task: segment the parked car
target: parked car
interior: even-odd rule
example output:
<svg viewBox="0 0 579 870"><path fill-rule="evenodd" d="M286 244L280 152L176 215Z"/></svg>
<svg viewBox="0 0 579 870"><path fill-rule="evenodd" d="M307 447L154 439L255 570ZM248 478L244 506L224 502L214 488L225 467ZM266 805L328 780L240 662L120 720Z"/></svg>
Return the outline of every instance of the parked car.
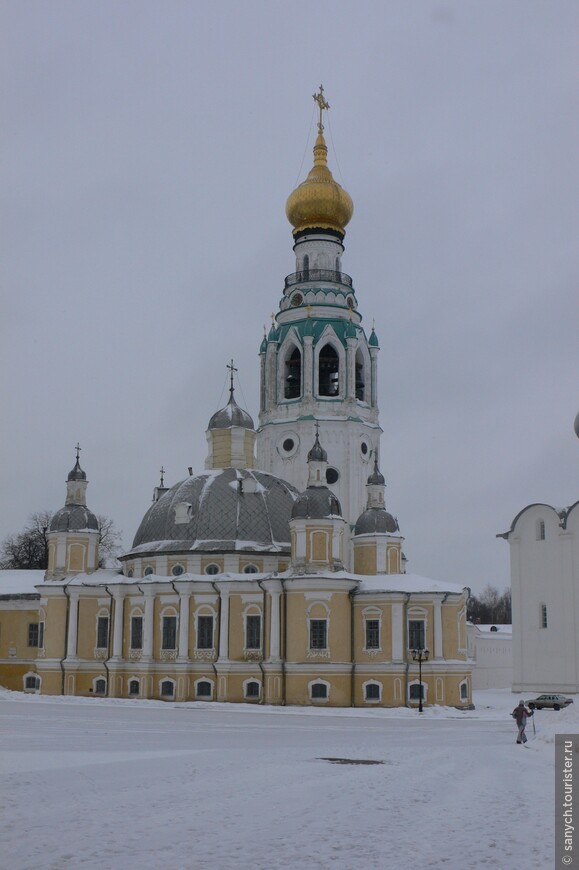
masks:
<svg viewBox="0 0 579 870"><path fill-rule="evenodd" d="M543 709L550 708L554 710L558 710L561 708L573 703L573 700L561 694L543 694L534 699L526 701L526 704L531 710L536 709Z"/></svg>

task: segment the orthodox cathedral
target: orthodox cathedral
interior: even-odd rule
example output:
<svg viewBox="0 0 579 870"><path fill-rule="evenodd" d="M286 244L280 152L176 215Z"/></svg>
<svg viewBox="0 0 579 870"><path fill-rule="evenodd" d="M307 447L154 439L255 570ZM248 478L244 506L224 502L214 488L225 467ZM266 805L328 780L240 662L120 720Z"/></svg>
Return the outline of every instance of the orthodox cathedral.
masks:
<svg viewBox="0 0 579 870"><path fill-rule="evenodd" d="M66 482L66 502L50 522L47 572L1 572L34 575L29 592L0 579L0 683L10 688L47 694L333 706L389 706L439 704L467 707L472 703L472 664L467 656L466 607L469 590L408 573L399 523L385 505L385 480L380 468L380 430L377 394L379 341L373 328L367 336L351 277L342 270L345 231L354 211L351 197L334 179L328 166L323 121L328 106L321 89L314 97L320 111L311 171L287 199L286 213L293 230L295 270L285 278L279 310L260 348L260 405L258 423L236 403L232 362L229 402L208 420L206 469L168 488L162 477L129 550L120 557L121 569L99 569L99 522L87 506L87 477L78 455Z"/></svg>

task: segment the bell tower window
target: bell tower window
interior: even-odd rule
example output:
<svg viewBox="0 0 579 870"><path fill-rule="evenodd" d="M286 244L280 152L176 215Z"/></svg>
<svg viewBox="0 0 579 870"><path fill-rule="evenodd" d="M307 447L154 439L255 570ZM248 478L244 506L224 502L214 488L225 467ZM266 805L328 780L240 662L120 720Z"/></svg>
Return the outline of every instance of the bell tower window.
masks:
<svg viewBox="0 0 579 870"><path fill-rule="evenodd" d="M329 343L322 348L319 357L319 367L318 390L320 396L329 396L333 397L339 395L339 360L338 353Z"/></svg>
<svg viewBox="0 0 579 870"><path fill-rule="evenodd" d="M363 357L359 349L356 354L355 369L355 387L356 399L363 401L365 400L365 390L364 367Z"/></svg>
<svg viewBox="0 0 579 870"><path fill-rule="evenodd" d="M305 254L303 258L303 268L304 276L306 279L309 271L309 255Z"/></svg>
<svg viewBox="0 0 579 870"><path fill-rule="evenodd" d="M301 394L301 354L299 349L296 346L286 359L285 368L285 382L284 395L286 399L298 398Z"/></svg>

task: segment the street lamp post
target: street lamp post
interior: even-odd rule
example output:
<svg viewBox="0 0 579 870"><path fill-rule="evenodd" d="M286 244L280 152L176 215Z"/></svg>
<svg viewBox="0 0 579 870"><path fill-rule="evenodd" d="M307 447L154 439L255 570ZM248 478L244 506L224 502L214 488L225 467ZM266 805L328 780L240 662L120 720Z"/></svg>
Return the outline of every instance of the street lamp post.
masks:
<svg viewBox="0 0 579 870"><path fill-rule="evenodd" d="M429 650L424 648L411 649L413 660L418 661L419 667L419 713L423 713L423 700L422 677L422 661L428 661L429 655Z"/></svg>

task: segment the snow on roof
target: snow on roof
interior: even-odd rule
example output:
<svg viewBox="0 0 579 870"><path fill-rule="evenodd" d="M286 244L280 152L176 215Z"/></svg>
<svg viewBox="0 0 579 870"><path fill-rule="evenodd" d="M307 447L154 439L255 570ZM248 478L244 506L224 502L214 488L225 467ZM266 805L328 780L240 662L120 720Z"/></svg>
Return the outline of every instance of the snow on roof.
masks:
<svg viewBox="0 0 579 870"><path fill-rule="evenodd" d="M35 585L43 582L45 570L8 569L10 570L0 570L0 595L27 594L32 594L36 593Z"/></svg>
<svg viewBox="0 0 579 870"><path fill-rule="evenodd" d="M366 576L362 578L357 575L360 580L358 592L390 592L394 591L407 593L430 592L462 594L465 588L455 584L440 581L414 574L390 574L388 575Z"/></svg>
<svg viewBox="0 0 579 870"><path fill-rule="evenodd" d="M499 633L504 634L512 635L512 624L499 624L495 623L487 624L482 624L474 623L475 627L482 633L495 634Z"/></svg>

